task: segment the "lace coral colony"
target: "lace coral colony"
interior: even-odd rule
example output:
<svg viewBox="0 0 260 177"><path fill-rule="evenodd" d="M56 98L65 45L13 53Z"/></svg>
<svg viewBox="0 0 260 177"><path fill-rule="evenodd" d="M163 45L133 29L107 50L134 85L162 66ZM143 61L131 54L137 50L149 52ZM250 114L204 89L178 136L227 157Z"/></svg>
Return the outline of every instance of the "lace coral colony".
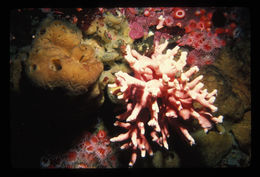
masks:
<svg viewBox="0 0 260 177"><path fill-rule="evenodd" d="M187 51L181 51L181 55L178 61L173 60L180 47L178 46L172 49L168 49L165 54L162 53L168 44L167 39L162 45L156 42L154 52L150 58L140 54L128 45L126 48L126 54L125 58L134 72L134 77L121 71L115 73L116 82L108 85L113 88L113 93L118 96L118 99L122 99L127 103L127 108L126 112L116 117L119 120L114 123L115 126L123 127L129 131L126 132L110 139L111 142L120 142L126 140L130 140L121 146L121 149L132 149L132 156L128 166L133 166L136 161L138 150L144 158L146 154L153 155L152 149L146 138L145 129L145 125L151 126L153 130L150 135L156 143L168 149L167 139L170 135L168 130L168 126L173 126L181 132L191 145L195 144L195 141L181 122L176 120L180 118L186 120L191 117L197 120L206 133L211 128L213 124L222 123L224 116L215 117L209 112L202 108L196 111L192 103L194 99L204 107L207 108L212 112L217 112L217 107L213 105L217 91L216 89L209 93L206 88L202 90L204 85L201 81L204 76L201 75L190 81L190 77L199 71L198 66L193 66L184 73L183 69L186 64L187 55ZM149 108L150 114L145 112L145 108ZM161 103L157 103L157 98L162 99Z"/></svg>

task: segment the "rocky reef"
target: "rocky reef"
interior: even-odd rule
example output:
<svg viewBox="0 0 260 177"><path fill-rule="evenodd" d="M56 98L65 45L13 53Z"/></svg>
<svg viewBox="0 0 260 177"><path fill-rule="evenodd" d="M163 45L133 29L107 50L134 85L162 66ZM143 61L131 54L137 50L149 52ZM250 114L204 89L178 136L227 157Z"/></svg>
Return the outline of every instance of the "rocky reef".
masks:
<svg viewBox="0 0 260 177"><path fill-rule="evenodd" d="M251 125L251 44L250 13L247 8L229 7L181 7L101 8L73 8L69 9L57 8L34 8L14 9L11 13L10 54L10 79L11 145L12 161L15 167L35 167L50 168L101 168L136 167L172 168L187 167L247 167L251 165L252 150ZM113 141L130 140L120 145ZM119 120L114 123L115 116ZM121 127L128 129L126 133ZM133 151L122 150L128 148Z"/></svg>

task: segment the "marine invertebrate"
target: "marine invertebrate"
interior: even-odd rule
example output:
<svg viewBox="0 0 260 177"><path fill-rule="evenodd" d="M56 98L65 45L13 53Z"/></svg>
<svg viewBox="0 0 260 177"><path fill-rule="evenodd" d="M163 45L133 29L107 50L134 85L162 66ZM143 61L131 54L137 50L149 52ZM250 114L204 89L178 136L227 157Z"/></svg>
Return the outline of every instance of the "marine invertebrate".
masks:
<svg viewBox="0 0 260 177"><path fill-rule="evenodd" d="M103 70L103 64L95 58L94 51L90 45L81 44L82 34L77 28L61 21L47 19L42 24L37 32L37 36L34 41L32 49L29 54L29 57L26 61L26 72L30 79L38 86L49 89L60 88L64 88L68 94L76 95L88 92L88 88L94 84Z"/></svg>
<svg viewBox="0 0 260 177"><path fill-rule="evenodd" d="M42 46L46 46L44 47L55 45L60 46L66 49L70 50L74 47L80 44L80 42L82 38L82 34L80 30L73 25L59 20L54 20L51 18L46 18L41 24L37 31L36 38L33 42L33 45L41 47Z"/></svg>
<svg viewBox="0 0 260 177"><path fill-rule="evenodd" d="M79 143L78 143L72 148L63 154L59 154L48 157L48 155L43 157L42 158L40 163L42 168L101 168L112 168L117 166L117 159L115 155L106 132L104 129L99 129L96 133L92 134L89 132L84 133Z"/></svg>
<svg viewBox="0 0 260 177"><path fill-rule="evenodd" d="M120 49L121 46L126 44L130 44L134 41L129 36L129 32L130 30L128 22L125 17L119 10L115 9L114 8L115 13L110 12L113 10L113 9L110 11L106 11L103 15L103 17L96 17L96 19L92 21L92 22L88 28L88 29L84 31L88 36L89 34L89 38L85 39L84 43L86 44L93 45L95 50L96 55L99 60L106 63L110 62L110 63L116 60L119 60L123 58Z"/></svg>
<svg viewBox="0 0 260 177"><path fill-rule="evenodd" d="M177 19L181 19L185 17L186 14L184 9L180 8L174 8L174 10L172 14L173 17Z"/></svg>
<svg viewBox="0 0 260 177"><path fill-rule="evenodd" d="M179 40L178 41L179 45L182 46L187 45L192 47L196 49L197 50L202 50L205 52L210 52L215 49L218 48L220 48L225 45L225 41L218 38L219 37L215 34L210 33L212 32L200 31L193 31L191 32L186 34Z"/></svg>
<svg viewBox="0 0 260 177"><path fill-rule="evenodd" d="M194 20L190 20L188 25L185 28L186 34L180 39L177 42L179 46L189 46L195 49L189 53L188 58L188 64L193 65L202 66L208 64L212 64L218 51L217 49L219 49L226 45L226 44L225 40L221 39L218 37L218 33L211 33L213 32L206 30L210 28L208 27L210 26L205 26L205 24L201 22L198 23ZM205 23L209 23L210 21L206 22Z"/></svg>
<svg viewBox="0 0 260 177"><path fill-rule="evenodd" d="M192 67L186 71L183 70L186 63L187 51L182 51L178 60L174 57L181 47L177 46L164 52L168 44L167 39L163 44L155 43L155 49L150 58L139 53L131 49L129 45L126 48L126 54L125 58L134 72L134 77L121 71L115 73L117 81L113 84L108 85L114 90L113 92L120 99L124 100L126 104L126 112L116 117L120 121L116 121L114 125L127 129L128 131L110 139L111 142L129 141L122 145L121 149L131 148L133 152L129 164L131 166L135 163L139 150L143 158L147 153L152 156L153 152L149 142L146 137L146 125L153 127L150 135L156 143L168 149L167 137L171 136L167 126L173 126L175 130L179 131L191 145L196 142L189 133L187 128L182 122L192 118L196 119L206 133L215 124L222 122L224 116L215 117L209 112L217 112L217 107L213 104L217 90L208 93L207 89L202 89L204 85L200 82L204 76L199 76L191 81L190 77L200 69L196 66ZM195 101L201 104L201 108L194 108L193 103Z"/></svg>
<svg viewBox="0 0 260 177"><path fill-rule="evenodd" d="M189 53L187 57L187 64L191 66L195 66L195 65L199 67L201 67L205 65L209 65L213 63L215 61L215 57L217 53L216 49L211 52L205 52L202 50L193 50L190 52Z"/></svg>

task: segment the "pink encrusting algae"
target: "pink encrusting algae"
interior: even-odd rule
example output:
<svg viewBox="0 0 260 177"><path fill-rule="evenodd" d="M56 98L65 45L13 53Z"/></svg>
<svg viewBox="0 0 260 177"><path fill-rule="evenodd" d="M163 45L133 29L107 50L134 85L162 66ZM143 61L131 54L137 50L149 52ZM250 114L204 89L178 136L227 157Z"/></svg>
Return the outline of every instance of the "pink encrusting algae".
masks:
<svg viewBox="0 0 260 177"><path fill-rule="evenodd" d="M204 76L201 75L190 81L191 76L199 71L198 67L194 66L185 71L187 56L187 51L180 51L180 57L176 62L175 56L181 47L177 46L164 52L168 44L167 40L162 44L156 41L154 52L150 58L140 54L127 45L125 58L134 72L134 77L121 71L115 73L116 79L115 83L109 85L113 94L117 95L118 99L124 100L126 104L126 112L116 117L118 120L113 124L126 129L128 131L110 139L111 142L129 141L121 146L121 149L126 149L128 148L132 150L132 155L128 166L133 166L136 161L139 151L144 158L146 154L153 155L153 151L147 139L147 132L145 128L148 124L153 129L150 134L153 141L168 149L167 137L171 136L168 127L171 126L183 135L190 145L195 144L195 141L185 126L180 120L183 119L184 121L192 118L197 119L200 125L206 132L213 127L213 124L222 123L223 116L213 117L212 112L217 112L217 107L213 105L217 91L216 89L209 93L206 89L202 89L204 85L201 81ZM203 106L197 109L193 107L193 101L196 101Z"/></svg>

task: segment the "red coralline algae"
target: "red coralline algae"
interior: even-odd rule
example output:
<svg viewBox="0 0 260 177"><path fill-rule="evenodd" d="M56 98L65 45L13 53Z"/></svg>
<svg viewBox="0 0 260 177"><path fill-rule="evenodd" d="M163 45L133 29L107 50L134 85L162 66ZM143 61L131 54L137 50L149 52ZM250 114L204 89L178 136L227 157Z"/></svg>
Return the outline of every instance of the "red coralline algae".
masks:
<svg viewBox="0 0 260 177"><path fill-rule="evenodd" d="M204 84L200 82L204 76L201 75L190 81L192 75L199 71L198 67L194 66L185 71L183 70L186 63L187 51L182 51L178 61L174 61L174 57L177 53L180 47L176 46L175 48L164 51L168 44L167 40L162 45L156 42L154 52L150 58L140 54L136 51L131 49L129 45L126 48L126 54L125 58L134 72L134 77L121 71L115 73L116 81L114 84L110 84L109 87L113 88L113 92L120 99L124 100L126 104L126 112L116 117L118 120L113 125L125 128L128 131L110 139L111 142L115 142L126 141L121 147L121 149L132 149L132 155L128 166L134 166L139 150L143 158L146 154L153 155L153 151L146 137L146 125L152 127L152 131L150 135L153 141L162 146L168 149L167 139L170 135L168 127L172 126L174 130L179 131L191 145L195 143L188 130L181 120L187 120L191 118L197 119L200 125L206 133L214 124L221 123L224 116L215 117L209 112L217 112L217 107L213 105L218 90L208 93L206 88L202 90ZM193 101L196 101L202 105L202 108L193 108Z"/></svg>
<svg viewBox="0 0 260 177"><path fill-rule="evenodd" d="M130 24L130 29L129 36L133 39L138 39L143 37L144 35L144 30L142 26L143 25L138 24L140 23L134 22Z"/></svg>
<svg viewBox="0 0 260 177"><path fill-rule="evenodd" d="M151 12L150 13L150 14L147 18L148 26L151 27L149 26L154 26L158 24L159 21L158 18L159 17L157 13L153 11Z"/></svg>
<svg viewBox="0 0 260 177"><path fill-rule="evenodd" d="M157 14L153 11L151 11L149 15L150 16L139 16L131 17L130 24L130 29L129 36L133 39L137 39L141 38L146 34L148 33L150 25L151 26L157 25L159 20L158 19L158 14Z"/></svg>

